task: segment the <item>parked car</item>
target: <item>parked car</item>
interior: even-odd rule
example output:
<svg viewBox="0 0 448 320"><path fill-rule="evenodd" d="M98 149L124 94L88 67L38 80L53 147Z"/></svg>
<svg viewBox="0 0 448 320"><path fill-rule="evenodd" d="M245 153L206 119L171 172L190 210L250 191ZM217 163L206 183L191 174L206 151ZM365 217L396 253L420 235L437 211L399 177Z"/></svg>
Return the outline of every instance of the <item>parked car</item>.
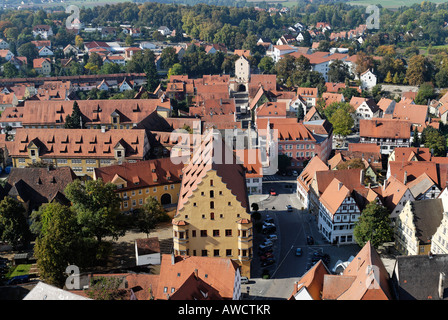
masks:
<svg viewBox="0 0 448 320"><path fill-rule="evenodd" d="M293 170L292 173L293 176L298 176L298 172L295 170Z"/></svg>
<svg viewBox="0 0 448 320"><path fill-rule="evenodd" d="M313 245L314 244L314 240L312 236L307 236L307 244L309 245Z"/></svg>
<svg viewBox="0 0 448 320"><path fill-rule="evenodd" d="M300 248L296 248L296 254L295 252L296 256L302 256L302 249Z"/></svg>
<svg viewBox="0 0 448 320"><path fill-rule="evenodd" d="M292 212L293 210L292 206L290 205L286 205L287 210L288 212Z"/></svg>
<svg viewBox="0 0 448 320"><path fill-rule="evenodd" d="M265 260L269 258L273 258L273 252L271 251L267 251L269 252L266 252L261 255L260 256L260 260Z"/></svg>
<svg viewBox="0 0 448 320"><path fill-rule="evenodd" d="M262 233L265 234L270 234L275 232L276 230L276 229L275 225L263 225L262 229Z"/></svg>
<svg viewBox="0 0 448 320"><path fill-rule="evenodd" d="M273 196L277 195L276 191L272 188L270 190L270 195L274 195Z"/></svg>
<svg viewBox="0 0 448 320"><path fill-rule="evenodd" d="M260 244L259 247L259 249L263 250L269 248L273 246L268 245Z"/></svg>
<svg viewBox="0 0 448 320"><path fill-rule="evenodd" d="M274 221L274 220L271 216L267 215L265 220L263 221L266 223L272 223L273 225Z"/></svg>
<svg viewBox="0 0 448 320"><path fill-rule="evenodd" d="M266 240L273 241L278 239L277 236L278 235L272 234L270 236L269 234L266 238Z"/></svg>
<svg viewBox="0 0 448 320"><path fill-rule="evenodd" d="M272 258L268 258L270 259L267 259L261 263L261 266L264 266L262 267L266 266L271 265L275 263L275 260Z"/></svg>
<svg viewBox="0 0 448 320"><path fill-rule="evenodd" d="M261 256L268 254L272 254L273 252L273 248L271 247L267 247L263 249L259 248L258 255Z"/></svg>
<svg viewBox="0 0 448 320"><path fill-rule="evenodd" d="M249 279L246 277L241 277L241 284L248 284L249 283Z"/></svg>

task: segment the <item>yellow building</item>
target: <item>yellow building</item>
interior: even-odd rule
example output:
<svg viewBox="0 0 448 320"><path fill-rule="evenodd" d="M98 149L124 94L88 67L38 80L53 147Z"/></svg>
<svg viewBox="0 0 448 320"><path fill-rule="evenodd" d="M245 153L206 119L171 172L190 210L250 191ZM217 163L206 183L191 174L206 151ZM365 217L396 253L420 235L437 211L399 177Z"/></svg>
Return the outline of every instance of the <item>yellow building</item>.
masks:
<svg viewBox="0 0 448 320"><path fill-rule="evenodd" d="M122 200L121 207L121 212L127 212L142 207L149 196L156 198L162 205L176 204L178 200L181 185L183 164L174 164L170 158L162 158L131 163L127 163L94 169L94 179L101 179L105 182L110 182L117 185L117 192Z"/></svg>
<svg viewBox="0 0 448 320"><path fill-rule="evenodd" d="M398 251L405 255L425 255L431 252L432 241L437 230L441 224L444 211L444 207L442 199L431 199L415 201L407 201L407 202L398 216L395 231L395 245Z"/></svg>
<svg viewBox="0 0 448 320"><path fill-rule="evenodd" d="M253 252L253 230L249 207L244 168L241 164L237 164L235 157L230 156L231 164L225 164L227 153L233 155L232 150L226 148L221 139L215 139L211 133L205 139L203 143L188 165L184 168L179 200L176 214L173 220L173 232L174 254L183 255L229 258L241 265L241 274L250 278L250 268ZM222 148L222 153L217 152L218 148ZM197 162L193 159L202 159Z"/></svg>
<svg viewBox="0 0 448 320"><path fill-rule="evenodd" d="M26 167L32 163L45 162L57 167L70 166L77 176L93 176L94 169L120 163L145 160L150 148L145 129L130 129L103 131L99 129L38 129L18 128L16 132L13 143L8 145L10 155L14 167Z"/></svg>

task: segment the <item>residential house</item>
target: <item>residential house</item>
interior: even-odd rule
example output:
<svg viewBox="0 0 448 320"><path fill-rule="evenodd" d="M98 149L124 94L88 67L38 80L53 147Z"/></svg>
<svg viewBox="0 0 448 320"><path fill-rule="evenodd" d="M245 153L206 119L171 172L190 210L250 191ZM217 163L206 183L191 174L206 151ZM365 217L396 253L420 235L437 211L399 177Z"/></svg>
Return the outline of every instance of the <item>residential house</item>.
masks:
<svg viewBox="0 0 448 320"><path fill-rule="evenodd" d="M311 158L311 159L305 167L300 174L297 179L297 194L300 200L303 204L307 210L310 206L310 186L314 178L317 171L328 171L329 169L326 163L321 160L318 155ZM314 203L313 207L317 208L319 203Z"/></svg>
<svg viewBox="0 0 448 320"><path fill-rule="evenodd" d="M104 131L99 129L35 129L21 128L16 130L15 137L15 144L8 150L14 167L22 168L37 162L44 162L59 167L69 166L79 176L93 176L94 170L96 168L114 164L120 164L127 161L134 162L145 160L150 148L145 130L135 129L129 129Z"/></svg>
<svg viewBox="0 0 448 320"><path fill-rule="evenodd" d="M409 201L414 201L415 199L409 187L399 180L393 176L392 176L385 180L381 189L381 193L382 201L383 205L387 208L390 213L390 220L394 225L399 214L402 210L405 204Z"/></svg>
<svg viewBox="0 0 448 320"><path fill-rule="evenodd" d="M429 120L428 109L429 109L427 105L417 105L413 103L406 103L407 100L403 100L397 103L396 103L392 114L392 118L395 119L406 120L410 122L412 126L411 129L413 132L416 128L421 133L427 126L427 120Z"/></svg>
<svg viewBox="0 0 448 320"><path fill-rule="evenodd" d="M14 134L16 129L22 127L23 109L23 107L13 107L9 108L5 108L2 112L0 116L0 124L1 132L2 134L6 132L6 127L10 127L13 129L8 133L10 134Z"/></svg>
<svg viewBox="0 0 448 320"><path fill-rule="evenodd" d="M359 119L360 137L360 142L365 143L379 145L381 149L381 154L389 154L393 151L395 147L410 147L411 125L407 120L389 119Z"/></svg>
<svg viewBox="0 0 448 320"><path fill-rule="evenodd" d="M37 59L33 59L33 67L36 71L38 74L47 76L50 75L51 71L51 63L50 59L46 58L35 58Z"/></svg>
<svg viewBox="0 0 448 320"><path fill-rule="evenodd" d="M0 39L0 49L9 49L9 44L6 40L2 39Z"/></svg>
<svg viewBox="0 0 448 320"><path fill-rule="evenodd" d="M46 47L42 47L39 51L39 56L42 57L46 57L53 56L54 54L52 50L50 48Z"/></svg>
<svg viewBox="0 0 448 320"><path fill-rule="evenodd" d="M69 203L64 194L64 190L68 184L77 179L76 175L70 167L51 168L19 168L13 167L11 170L4 188L7 195L15 198L24 204L28 216L33 210L37 210L42 204L56 201L65 204Z"/></svg>
<svg viewBox="0 0 448 320"><path fill-rule="evenodd" d="M39 50L43 48L43 47L47 47L51 49L51 41L49 40L35 40L30 42L37 46L35 47Z"/></svg>
<svg viewBox="0 0 448 320"><path fill-rule="evenodd" d="M44 39L48 39L49 37L53 36L53 32L51 26L47 25L37 25L33 27L32 33L35 38L38 36L39 36Z"/></svg>
<svg viewBox="0 0 448 320"><path fill-rule="evenodd" d="M165 36L167 36L171 34L171 30L166 26L160 26L157 31L162 35Z"/></svg>
<svg viewBox="0 0 448 320"><path fill-rule="evenodd" d="M431 199L416 201L408 201L398 216L397 219L395 231L395 246L398 251L404 255L428 255L431 251L432 239L441 224L444 212L448 210L445 201L440 198L436 199Z"/></svg>
<svg viewBox="0 0 448 320"><path fill-rule="evenodd" d="M154 292L154 298L157 300L239 300L241 297L241 272L239 266L229 257L184 256L163 254L161 264L157 288Z"/></svg>
<svg viewBox="0 0 448 320"><path fill-rule="evenodd" d="M121 55L108 55L104 57L103 58L103 63L115 63L119 65L125 65L126 63L126 62L125 58Z"/></svg>
<svg viewBox="0 0 448 320"><path fill-rule="evenodd" d="M394 294L397 300L411 300L415 301L432 300L447 300L447 286L446 275L448 272L448 256L445 252L439 254L417 255L404 255L396 257L396 262L392 274L392 287L394 290Z"/></svg>
<svg viewBox="0 0 448 320"><path fill-rule="evenodd" d="M304 162L310 160L313 156L318 155L323 161L327 160L331 151L332 139L332 127L326 120L312 121L304 123L298 122L296 118L259 118L256 122L256 126L257 130L266 130L266 132L271 132L271 130L277 130L277 137L268 138L268 140L277 139L278 147L278 155L283 154L287 156L291 159L291 165L286 169L295 170L301 170L304 166Z"/></svg>
<svg viewBox="0 0 448 320"><path fill-rule="evenodd" d="M179 196L180 185L182 178L182 173L183 163L180 162L176 164L170 156L166 158L155 159L130 163L125 163L103 167L94 168L93 179L101 179L105 182L109 182L117 185L116 192L122 200L120 207L122 212L132 212L133 210L142 208L146 202L147 197L153 197L163 205L169 205L177 203Z"/></svg>
<svg viewBox="0 0 448 320"><path fill-rule="evenodd" d="M389 274L376 250L369 241L363 247L354 258L344 269L341 274L332 274L323 263L321 260L317 263L294 284L293 292L289 300L391 300L394 298L391 286Z"/></svg>
<svg viewBox="0 0 448 320"><path fill-rule="evenodd" d="M305 100L308 108L315 107L318 99L318 89L316 88L310 88L301 87L297 88L297 94Z"/></svg>
<svg viewBox="0 0 448 320"><path fill-rule="evenodd" d="M362 119L366 119L381 118L381 110L376 104L375 100L366 98L358 97L352 97L349 103L353 107L355 111L354 118L355 122L354 126L359 129L359 121Z"/></svg>
<svg viewBox="0 0 448 320"><path fill-rule="evenodd" d="M257 194L262 194L263 192L262 186L263 178L262 162L261 153L260 149L239 149L235 151L237 157L244 167L246 171L246 182L248 195Z"/></svg>
<svg viewBox="0 0 448 320"><path fill-rule="evenodd" d="M129 48L125 48L124 52L125 56L125 60L131 60L133 56L136 52L141 51L142 49L138 47L127 47Z"/></svg>
<svg viewBox="0 0 448 320"><path fill-rule="evenodd" d="M371 90L377 83L377 78L375 74L369 69L360 74L361 85L362 89L364 89Z"/></svg>
<svg viewBox="0 0 448 320"><path fill-rule="evenodd" d="M396 105L396 101L395 100L382 97L377 104L382 113L383 117L386 115L390 115L393 114L395 105Z"/></svg>
<svg viewBox="0 0 448 320"><path fill-rule="evenodd" d="M344 98L343 94L339 93L323 92L325 93L322 93L322 98L325 102L325 106L327 107L333 103L338 103L345 102L345 98Z"/></svg>
<svg viewBox="0 0 448 320"><path fill-rule="evenodd" d="M14 56L14 54L8 49L0 49L0 57L5 60L8 61L10 61Z"/></svg>
<svg viewBox="0 0 448 320"><path fill-rule="evenodd" d="M183 172L182 182L176 214L172 222L174 235L173 239L175 255L229 258L241 266L241 274L250 278L250 267L253 254L253 231L247 191L244 167L238 163L232 150L228 148L226 144L210 130L204 138L200 147L193 155Z"/></svg>
<svg viewBox="0 0 448 320"><path fill-rule="evenodd" d="M64 56L70 56L72 55L77 56L79 53L79 49L76 47L70 44L68 44L63 50Z"/></svg>
<svg viewBox="0 0 448 320"><path fill-rule="evenodd" d="M136 265L138 266L151 265L161 265L161 258L160 243L158 237L152 237L148 238L136 239L134 243L135 243Z"/></svg>
<svg viewBox="0 0 448 320"><path fill-rule="evenodd" d="M19 103L17 97L14 92L10 93L0 93L0 111L3 111L8 108L12 107L16 107Z"/></svg>

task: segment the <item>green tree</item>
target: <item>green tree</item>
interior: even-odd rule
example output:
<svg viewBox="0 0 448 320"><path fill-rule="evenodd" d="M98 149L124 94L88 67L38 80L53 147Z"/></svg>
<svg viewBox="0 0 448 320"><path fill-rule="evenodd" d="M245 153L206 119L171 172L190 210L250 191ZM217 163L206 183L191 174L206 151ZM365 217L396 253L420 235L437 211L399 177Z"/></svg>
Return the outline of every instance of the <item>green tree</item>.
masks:
<svg viewBox="0 0 448 320"><path fill-rule="evenodd" d="M64 127L66 128L73 129L77 129L82 128L82 121L83 115L81 111L77 102L78 101L74 101L72 114L66 116Z"/></svg>
<svg viewBox="0 0 448 320"><path fill-rule="evenodd" d="M18 248L19 245L25 245L29 242L31 237L31 233L27 222L26 215L26 211L22 203L12 197L6 196L0 203L0 237L2 240L11 244L14 249Z"/></svg>
<svg viewBox="0 0 448 320"><path fill-rule="evenodd" d="M17 50L20 56L24 56L27 58L28 64L32 65L33 60L39 56L39 53L37 47L32 43L30 42L22 44Z"/></svg>
<svg viewBox="0 0 448 320"><path fill-rule="evenodd" d="M425 56L421 55L415 55L409 59L408 67L406 73L406 78L410 85L419 85L431 79L432 72L433 68L429 60Z"/></svg>
<svg viewBox="0 0 448 320"><path fill-rule="evenodd" d="M388 71L386 77L384 81L387 83L391 83L393 80L393 78L390 71Z"/></svg>
<svg viewBox="0 0 448 320"><path fill-rule="evenodd" d="M351 133L351 130L354 124L354 120L352 114L347 112L347 111L342 108L339 108L333 113L329 119L329 121L332 125L334 134L343 137L345 137Z"/></svg>
<svg viewBox="0 0 448 320"><path fill-rule="evenodd" d="M3 76L8 79L15 78L18 74L19 73L16 67L9 61L3 65Z"/></svg>
<svg viewBox="0 0 448 320"><path fill-rule="evenodd" d="M75 214L68 207L58 203L49 203L43 205L35 215L36 221L39 221L39 230L35 229L39 235L36 240L34 250L34 254L37 259L37 263L40 272L40 276L48 283L59 287L62 287L66 278L64 274L66 267L71 264L75 264L79 266L79 261L76 257L87 253L81 250L79 232Z"/></svg>
<svg viewBox="0 0 448 320"><path fill-rule="evenodd" d="M178 63L176 63L169 69L168 73L168 77L170 77L172 75L182 75L183 73L183 69L182 64Z"/></svg>
<svg viewBox="0 0 448 320"><path fill-rule="evenodd" d="M265 57L261 58L259 65L258 63L258 67L262 72L264 74L271 74L274 67L274 62L272 58L268 56L263 56Z"/></svg>
<svg viewBox="0 0 448 320"><path fill-rule="evenodd" d="M166 214L165 210L158 200L151 196L146 199L144 206L138 211L136 225L141 232L146 233L148 238L152 230L154 230L158 221L163 220L163 218Z"/></svg>
<svg viewBox="0 0 448 320"><path fill-rule="evenodd" d="M297 117L298 121L303 121L304 117L305 117L305 113L304 108L300 105L299 107L298 105L297 113Z"/></svg>
<svg viewBox="0 0 448 320"><path fill-rule="evenodd" d="M94 236L99 244L105 236L110 236L116 239L124 234L124 217L120 210L120 199L115 191L117 185L110 183L105 183L100 179L98 180L89 180L83 183L77 179L65 187L65 194L72 204L72 208L76 213L78 223L82 226L83 233L88 236Z"/></svg>
<svg viewBox="0 0 448 320"><path fill-rule="evenodd" d="M171 68L174 64L179 63L178 54L177 56L176 50L175 48L170 46L171 47L165 47L162 51L160 58L161 60L162 68L167 69Z"/></svg>
<svg viewBox="0 0 448 320"><path fill-rule="evenodd" d="M432 127L428 126L423 131L421 137L421 142L425 147L430 149L434 156L442 157L446 157L446 140L445 136L436 129Z"/></svg>
<svg viewBox="0 0 448 320"><path fill-rule="evenodd" d="M420 147L421 142L419 136L419 134L417 128L415 128L413 134L413 139L412 146L415 147Z"/></svg>
<svg viewBox="0 0 448 320"><path fill-rule="evenodd" d="M328 73L327 73L329 81L330 82L345 82L346 78L351 78L348 66L341 60L337 59L330 64Z"/></svg>
<svg viewBox="0 0 448 320"><path fill-rule="evenodd" d="M370 202L364 209L355 225L353 233L356 243L362 247L369 241L370 241L373 247L377 248L384 243L392 240L393 230L390 224L389 213L387 209L375 202Z"/></svg>
<svg viewBox="0 0 448 320"><path fill-rule="evenodd" d="M427 105L428 101L428 99L430 99L434 98L435 94L434 88L432 84L427 82L420 84L420 86L414 102L417 104L423 105Z"/></svg>

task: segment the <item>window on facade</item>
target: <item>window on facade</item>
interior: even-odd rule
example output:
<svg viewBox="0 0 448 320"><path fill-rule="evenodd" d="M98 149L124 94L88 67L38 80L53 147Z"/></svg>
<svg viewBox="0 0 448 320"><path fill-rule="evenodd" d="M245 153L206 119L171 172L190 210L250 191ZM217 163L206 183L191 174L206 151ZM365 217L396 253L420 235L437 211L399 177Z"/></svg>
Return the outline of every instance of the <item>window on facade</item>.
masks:
<svg viewBox="0 0 448 320"><path fill-rule="evenodd" d="M214 220L214 212L211 212L210 215L210 219L213 220Z"/></svg>
<svg viewBox="0 0 448 320"><path fill-rule="evenodd" d="M207 250L201 250L201 255L204 257L208 256L207 255Z"/></svg>
<svg viewBox="0 0 448 320"><path fill-rule="evenodd" d="M215 237L219 237L220 233L219 230L213 230L213 236Z"/></svg>
<svg viewBox="0 0 448 320"><path fill-rule="evenodd" d="M214 191L212 190L210 190L210 198L213 198L214 196Z"/></svg>
<svg viewBox="0 0 448 320"><path fill-rule="evenodd" d="M225 236L232 236L232 229L226 229L225 232Z"/></svg>
<svg viewBox="0 0 448 320"><path fill-rule="evenodd" d="M226 249L226 256L232 256L232 250L230 249Z"/></svg>
<svg viewBox="0 0 448 320"><path fill-rule="evenodd" d="M219 249L215 249L214 252L214 257L219 257Z"/></svg>
<svg viewBox="0 0 448 320"><path fill-rule="evenodd" d="M210 201L210 209L214 209L214 201Z"/></svg>
<svg viewBox="0 0 448 320"><path fill-rule="evenodd" d="M196 230L192 230L192 237L196 237Z"/></svg>
<svg viewBox="0 0 448 320"><path fill-rule="evenodd" d="M207 230L202 230L200 231L201 237L207 237Z"/></svg>

